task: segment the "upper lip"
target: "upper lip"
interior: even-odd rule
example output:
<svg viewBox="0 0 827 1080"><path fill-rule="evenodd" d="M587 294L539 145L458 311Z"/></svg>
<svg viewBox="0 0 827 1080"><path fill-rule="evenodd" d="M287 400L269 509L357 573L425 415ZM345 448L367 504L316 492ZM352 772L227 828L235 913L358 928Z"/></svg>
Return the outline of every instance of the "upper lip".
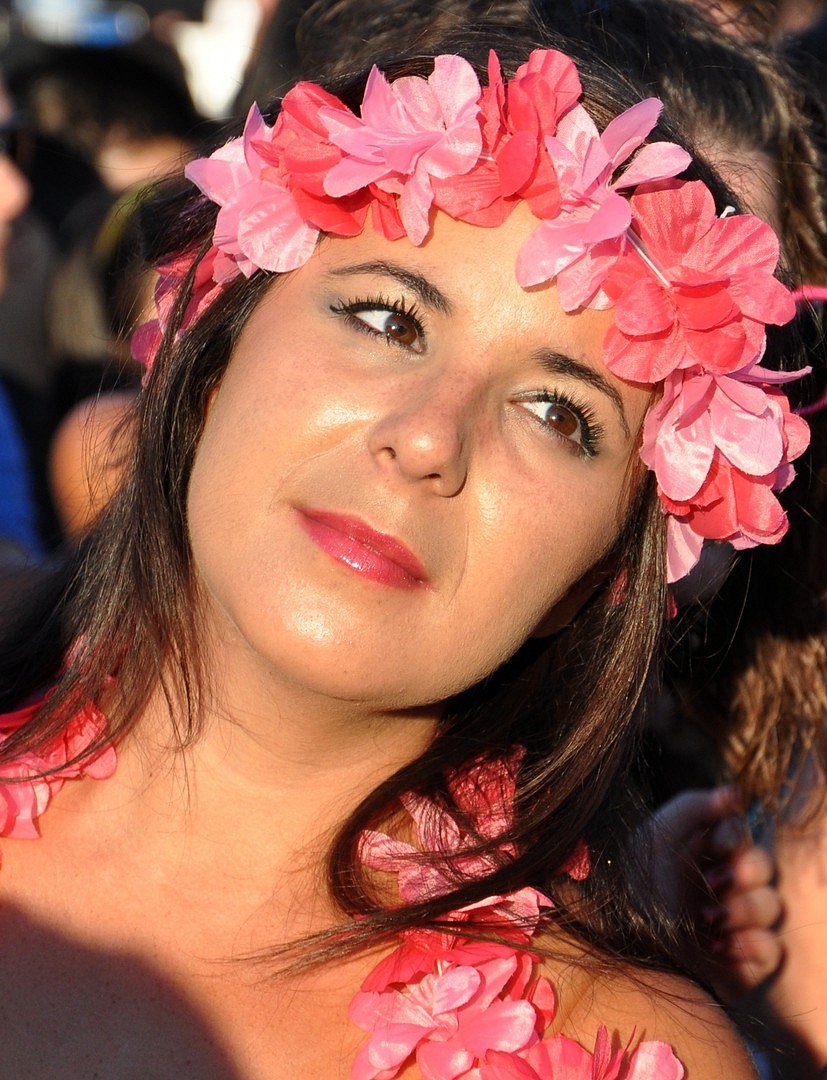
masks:
<svg viewBox="0 0 827 1080"><path fill-rule="evenodd" d="M342 533L396 564L412 577L424 583L428 582L428 576L418 557L400 540L388 534L380 532L362 520L353 516L332 511L302 508L301 512L309 519L318 521Z"/></svg>

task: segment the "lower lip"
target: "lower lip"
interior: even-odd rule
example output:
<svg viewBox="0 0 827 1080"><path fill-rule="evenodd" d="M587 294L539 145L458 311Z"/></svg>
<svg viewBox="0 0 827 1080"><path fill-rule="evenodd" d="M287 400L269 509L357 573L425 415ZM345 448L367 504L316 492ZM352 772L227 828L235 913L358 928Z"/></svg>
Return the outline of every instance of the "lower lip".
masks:
<svg viewBox="0 0 827 1080"><path fill-rule="evenodd" d="M364 540L356 539L328 520L298 512L301 526L318 547L331 557L364 578L388 586L405 589L422 588L425 583L387 556L373 549Z"/></svg>

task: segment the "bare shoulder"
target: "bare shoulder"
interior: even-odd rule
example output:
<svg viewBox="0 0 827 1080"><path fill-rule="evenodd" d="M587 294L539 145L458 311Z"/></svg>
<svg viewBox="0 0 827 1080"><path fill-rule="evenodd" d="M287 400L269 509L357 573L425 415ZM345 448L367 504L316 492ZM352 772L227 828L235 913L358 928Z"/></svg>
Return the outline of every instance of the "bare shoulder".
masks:
<svg viewBox="0 0 827 1080"><path fill-rule="evenodd" d="M600 1027L605 1025L616 1047L630 1045L630 1050L643 1042L661 1042L670 1046L684 1068L686 1080L755 1080L756 1073L743 1042L720 1006L692 982L676 976L627 968L603 974L573 961L550 965L548 973L557 990L558 1008L552 1029L592 1049Z"/></svg>

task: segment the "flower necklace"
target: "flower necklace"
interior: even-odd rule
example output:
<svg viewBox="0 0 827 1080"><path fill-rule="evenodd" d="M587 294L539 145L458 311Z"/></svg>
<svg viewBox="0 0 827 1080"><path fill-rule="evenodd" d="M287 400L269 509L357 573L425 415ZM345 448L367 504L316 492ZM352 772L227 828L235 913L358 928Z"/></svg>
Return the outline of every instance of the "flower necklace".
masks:
<svg viewBox="0 0 827 1080"><path fill-rule="evenodd" d="M552 901L534 888L525 887L510 893L495 895L449 913L444 917L471 934L428 929L405 932L399 945L372 970L351 1003L350 1019L370 1035L353 1064L352 1080L391 1080L412 1060L426 1080L682 1080L685 1071L667 1043L651 1041L613 1051L607 1028L600 1026L592 1052L561 1033L544 1038L556 1012L556 994L530 941L539 928L542 912L552 907ZM373 830L364 831L359 854L367 867L395 874L400 897L409 904L442 895L456 885L458 875L466 880L482 879L516 851L506 843L497 848L496 859L471 852L480 839L494 840L512 825L517 776L525 751L519 747L503 758L480 760L447 775L448 789L470 831L435 801L408 792L401 803L415 824L417 847ZM582 881L590 872L588 850L582 840L560 872ZM495 932L500 942L480 941L475 932ZM423 851L435 857L423 862Z"/></svg>
<svg viewBox="0 0 827 1080"><path fill-rule="evenodd" d="M86 776L101 780L110 777L116 770L117 756L114 747L109 742L90 754L86 752L100 737L107 727L105 717L94 705L88 704L75 714L66 727L37 751L25 751L17 758L0 764L0 836L24 839L39 839L37 821L66 781ZM13 734L30 720L44 702L40 700L16 711L0 715L0 747Z"/></svg>

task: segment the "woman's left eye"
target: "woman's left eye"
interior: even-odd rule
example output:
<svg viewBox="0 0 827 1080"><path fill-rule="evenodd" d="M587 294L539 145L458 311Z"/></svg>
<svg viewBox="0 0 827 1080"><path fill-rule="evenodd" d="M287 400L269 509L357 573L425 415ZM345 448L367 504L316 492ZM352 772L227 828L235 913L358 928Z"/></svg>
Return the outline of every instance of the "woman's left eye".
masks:
<svg viewBox="0 0 827 1080"><path fill-rule="evenodd" d="M330 308L337 314L344 315L355 328L374 336L384 337L388 344L396 344L416 352L424 352L424 332L420 321L412 311L407 311L400 305L387 305L381 302L361 301L353 303L337 305Z"/></svg>
<svg viewBox="0 0 827 1080"><path fill-rule="evenodd" d="M544 395L521 401L520 405L531 413L552 433L566 440L583 455L591 457L597 453L597 444L601 430L584 406L577 406L558 396Z"/></svg>

